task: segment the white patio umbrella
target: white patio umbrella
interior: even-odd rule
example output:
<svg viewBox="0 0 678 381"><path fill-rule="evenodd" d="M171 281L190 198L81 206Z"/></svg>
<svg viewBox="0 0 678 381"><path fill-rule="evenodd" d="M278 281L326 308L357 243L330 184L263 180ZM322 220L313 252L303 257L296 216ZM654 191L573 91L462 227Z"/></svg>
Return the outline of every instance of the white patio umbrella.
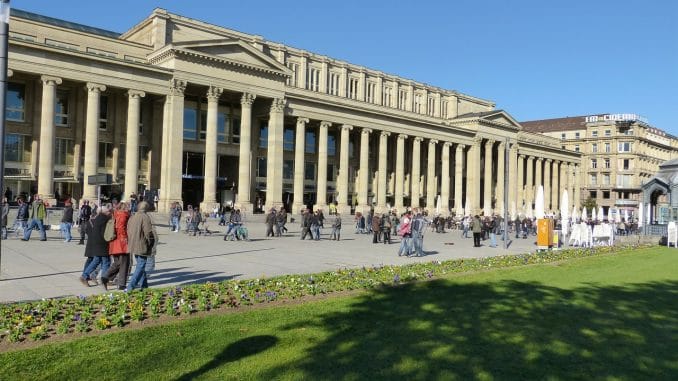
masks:
<svg viewBox="0 0 678 381"><path fill-rule="evenodd" d="M625 209L624 212L624 220L627 224L629 221L629 214L628 209Z"/></svg>
<svg viewBox="0 0 678 381"><path fill-rule="evenodd" d="M441 209L441 195L438 195L436 199L435 208L436 215L440 215Z"/></svg>
<svg viewBox="0 0 678 381"><path fill-rule="evenodd" d="M648 202L646 205L646 212L645 210L646 216L646 223L648 226L651 222L651 206Z"/></svg>
<svg viewBox="0 0 678 381"><path fill-rule="evenodd" d="M585 206L582 210L581 217L582 222L586 222L587 218L588 220L587 210Z"/></svg>
<svg viewBox="0 0 678 381"><path fill-rule="evenodd" d="M597 211L596 208L592 208L591 216L591 220L594 221L598 221Z"/></svg>
<svg viewBox="0 0 678 381"><path fill-rule="evenodd" d="M639 204L638 219L638 226L639 228L643 226L644 220L644 205L642 202Z"/></svg>
<svg viewBox="0 0 678 381"><path fill-rule="evenodd" d="M616 209L615 221L616 223L620 223L622 222L621 211L618 209Z"/></svg>
<svg viewBox="0 0 678 381"><path fill-rule="evenodd" d="M602 206L599 206L598 213L598 218L601 222L603 221L605 217L604 215L604 211Z"/></svg>
<svg viewBox="0 0 678 381"><path fill-rule="evenodd" d="M543 219L545 215L544 206L544 190L542 185L539 185L536 196L535 203L535 217L538 219Z"/></svg>
<svg viewBox="0 0 678 381"><path fill-rule="evenodd" d="M565 237L568 233L569 221L568 215L569 211L569 204L568 191L564 190L562 194L561 202L560 206L561 210L560 209L561 217L561 225L563 234Z"/></svg>
<svg viewBox="0 0 678 381"><path fill-rule="evenodd" d="M572 210L571 216L570 216L573 222L574 223L578 217L578 211L575 205Z"/></svg>

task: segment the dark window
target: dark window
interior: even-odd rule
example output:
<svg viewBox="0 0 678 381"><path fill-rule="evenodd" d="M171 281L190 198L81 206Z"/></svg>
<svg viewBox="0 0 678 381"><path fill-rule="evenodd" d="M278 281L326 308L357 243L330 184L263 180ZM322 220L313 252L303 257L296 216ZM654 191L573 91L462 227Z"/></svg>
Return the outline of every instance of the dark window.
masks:
<svg viewBox="0 0 678 381"><path fill-rule="evenodd" d="M9 82L7 86L6 111L6 119L10 121L18 121L23 122L25 119L25 84L13 83Z"/></svg>

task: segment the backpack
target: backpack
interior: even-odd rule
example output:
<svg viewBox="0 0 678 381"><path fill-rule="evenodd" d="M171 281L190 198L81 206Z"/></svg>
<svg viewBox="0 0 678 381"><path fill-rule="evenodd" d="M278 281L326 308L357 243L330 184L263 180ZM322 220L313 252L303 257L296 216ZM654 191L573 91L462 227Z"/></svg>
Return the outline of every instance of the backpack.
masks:
<svg viewBox="0 0 678 381"><path fill-rule="evenodd" d="M104 240L108 242L112 241L116 239L115 224L115 219L112 217L107 221L104 232L103 236Z"/></svg>

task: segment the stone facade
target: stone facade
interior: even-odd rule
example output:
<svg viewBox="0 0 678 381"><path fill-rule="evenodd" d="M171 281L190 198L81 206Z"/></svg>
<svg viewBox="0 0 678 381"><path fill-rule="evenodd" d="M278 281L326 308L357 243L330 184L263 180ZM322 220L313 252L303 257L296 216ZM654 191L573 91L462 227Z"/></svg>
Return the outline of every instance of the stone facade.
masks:
<svg viewBox="0 0 678 381"><path fill-rule="evenodd" d="M161 211L178 202L212 208L219 203L231 202L247 212L285 205L296 213L304 206L322 208L336 202L341 213L371 209L381 212L390 207L420 207L443 214L493 212L531 213L536 187L543 184L548 195L546 210L558 210L559 189L571 189L572 202L578 203L580 154L563 148L559 139L528 132L505 111L495 109L491 101L409 80L246 34L158 9L123 35L17 10L12 10L9 55L11 73L8 106L8 153L5 180L15 193L36 191L50 198L56 192L76 198L95 198L95 188L87 184L87 175L111 173L114 183L103 190L126 199L131 193L158 189ZM503 184L507 164L508 190Z"/></svg>

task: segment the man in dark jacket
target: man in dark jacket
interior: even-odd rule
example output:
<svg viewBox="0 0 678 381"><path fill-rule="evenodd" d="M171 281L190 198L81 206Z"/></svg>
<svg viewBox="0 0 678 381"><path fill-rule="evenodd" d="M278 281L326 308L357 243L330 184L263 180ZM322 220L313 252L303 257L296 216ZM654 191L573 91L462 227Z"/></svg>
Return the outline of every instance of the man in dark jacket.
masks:
<svg viewBox="0 0 678 381"><path fill-rule="evenodd" d="M104 239L104 233L106 225L110 218L111 207L109 203L99 207L99 213L92 219L86 223L85 229L88 238L85 249L85 255L88 259L84 271L79 279L82 284L88 287L90 286L88 282L89 278L96 279L96 273L94 277L91 276L98 266L101 265L101 273L104 274L107 272L110 265L109 250L109 242Z"/></svg>
<svg viewBox="0 0 678 381"><path fill-rule="evenodd" d="M273 228L273 226L277 224L276 216L276 212L274 208L272 208L267 215L265 220L266 228L266 237L273 237L275 236Z"/></svg>
<svg viewBox="0 0 678 381"><path fill-rule="evenodd" d="M40 241L47 241L45 228L43 222L46 217L46 208L44 203L39 193L35 198L30 207L30 223L24 231L24 236L22 240L27 242L30 238L32 230L37 227L40 232Z"/></svg>
<svg viewBox="0 0 678 381"><path fill-rule="evenodd" d="M79 212L79 221L80 241L77 243L82 246L84 243L86 232L86 226L90 219L92 214L92 209L90 205L88 200L84 200Z"/></svg>
<svg viewBox="0 0 678 381"><path fill-rule="evenodd" d="M3 197L0 225L2 230L1 233L1 238L4 240L8 239L7 238L7 226L8 222L9 206L7 197Z"/></svg>
<svg viewBox="0 0 678 381"><path fill-rule="evenodd" d="M301 221L301 240L304 240L307 235L311 235L311 238L313 238L313 234L312 236L310 229L311 223L311 217L310 213L308 209L304 209L302 212Z"/></svg>
<svg viewBox="0 0 678 381"><path fill-rule="evenodd" d="M152 225L151 219L147 212L150 207L148 203L144 202L140 202L137 207L138 211L128 220L128 247L130 254L134 256L136 261L136 265L135 270L131 277L126 289L127 293L135 288L148 288L148 277L146 271L146 265L149 258L155 255L155 248L157 244L157 234Z"/></svg>
<svg viewBox="0 0 678 381"><path fill-rule="evenodd" d="M65 242L70 242L72 238L71 235L71 229L73 222L73 209L72 204L69 199L65 203L65 207L63 213L61 221L61 231Z"/></svg>

